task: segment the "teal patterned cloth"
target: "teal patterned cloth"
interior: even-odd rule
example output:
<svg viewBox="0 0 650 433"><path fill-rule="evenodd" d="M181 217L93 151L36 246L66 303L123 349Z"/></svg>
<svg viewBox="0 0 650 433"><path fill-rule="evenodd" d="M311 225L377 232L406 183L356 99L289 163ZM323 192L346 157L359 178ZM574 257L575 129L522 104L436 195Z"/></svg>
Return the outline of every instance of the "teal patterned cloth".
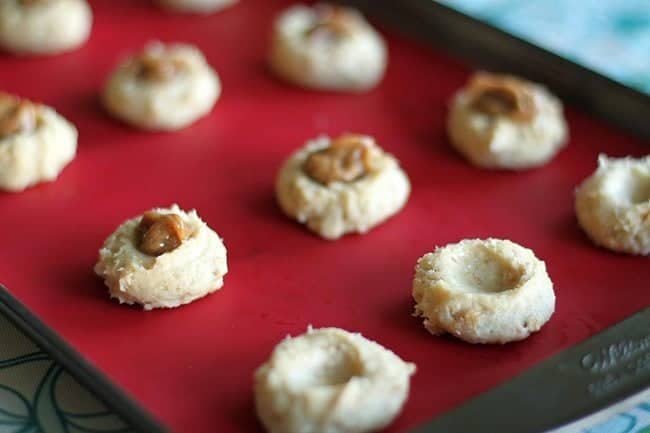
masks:
<svg viewBox="0 0 650 433"><path fill-rule="evenodd" d="M476 17L636 89L650 94L650 0L438 0L443 3ZM83 388L62 368L12 325L7 319L0 315L0 433L126 433L132 431L123 421ZM650 433L650 398L625 408L596 423L583 422L578 426L559 429L563 433Z"/></svg>
<svg viewBox="0 0 650 433"><path fill-rule="evenodd" d="M646 402L638 405L633 408L615 416L603 423L589 429L584 433L650 433L650 402Z"/></svg>
<svg viewBox="0 0 650 433"><path fill-rule="evenodd" d="M126 424L74 380L67 372L11 324L5 317L0 314L0 433L127 433L133 431Z"/></svg>
<svg viewBox="0 0 650 433"><path fill-rule="evenodd" d="M438 1L484 21L562 56L576 63L598 72L637 90L650 94L650 0L438 0Z"/></svg>

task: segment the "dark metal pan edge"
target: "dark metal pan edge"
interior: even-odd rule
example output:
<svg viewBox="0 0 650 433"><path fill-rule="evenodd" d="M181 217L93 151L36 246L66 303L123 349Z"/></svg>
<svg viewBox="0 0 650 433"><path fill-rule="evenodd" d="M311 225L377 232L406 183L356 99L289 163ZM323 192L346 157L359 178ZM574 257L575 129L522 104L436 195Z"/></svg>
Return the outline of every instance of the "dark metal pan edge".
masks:
<svg viewBox="0 0 650 433"><path fill-rule="evenodd" d="M650 138L650 123L647 118L650 111L650 96L635 90L596 72L461 12L432 0L344 0L402 32L469 61L477 67L514 73L545 84L564 100L587 112L591 113L645 139Z"/></svg>
<svg viewBox="0 0 650 433"><path fill-rule="evenodd" d="M470 431L485 431L505 433L537 433L560 427L592 415L643 391L650 386L650 307L626 318L622 321L542 361L531 368L416 428L412 433L462 433Z"/></svg>

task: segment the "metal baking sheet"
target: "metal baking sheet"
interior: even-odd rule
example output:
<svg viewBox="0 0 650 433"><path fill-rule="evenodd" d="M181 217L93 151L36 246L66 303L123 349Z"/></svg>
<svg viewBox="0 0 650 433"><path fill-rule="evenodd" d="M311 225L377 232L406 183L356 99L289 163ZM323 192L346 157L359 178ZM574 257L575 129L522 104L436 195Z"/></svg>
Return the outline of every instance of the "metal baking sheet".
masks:
<svg viewBox="0 0 650 433"><path fill-rule="evenodd" d="M364 95L313 93L278 82L267 70L264 62L273 16L290 2L246 0L225 12L208 16L169 15L145 1L94 0L95 23L90 41L77 52L50 58L0 57L0 88L50 104L77 125L80 135L78 155L57 181L16 194L0 193L0 282L75 351L168 427L177 431L261 432L254 414L251 374L285 335L303 333L308 326L336 326L363 333L419 366L408 403L388 432L405 431L528 368L551 355L619 321L650 303L648 288L650 273L647 258L615 254L593 246L580 230L573 215L573 189L594 170L597 154L642 156L648 152L644 143L570 106L566 110L572 136L568 146L546 167L519 173L483 171L469 165L449 147L444 128L448 100L473 71L466 63L382 27L391 53L386 77L378 88ZM416 259L434 247L465 238L488 237L508 238L533 249L547 264L557 292L557 311L546 327L526 341L502 346L473 346L448 338L431 337L412 315L411 280ZM335 242L323 241L283 216L274 201L273 180L282 161L308 138L324 133L335 135L347 131L366 133L399 158L413 185L412 195L404 211L364 236L350 236ZM147 312L110 301L103 284L91 271L103 240L123 221L147 209L174 203L194 209L223 237L228 248L230 270L222 290L190 305L172 310ZM202 49L223 80L224 94L211 114L188 129L174 133L138 132L107 117L97 95L109 71L124 57L154 39L191 42Z"/></svg>

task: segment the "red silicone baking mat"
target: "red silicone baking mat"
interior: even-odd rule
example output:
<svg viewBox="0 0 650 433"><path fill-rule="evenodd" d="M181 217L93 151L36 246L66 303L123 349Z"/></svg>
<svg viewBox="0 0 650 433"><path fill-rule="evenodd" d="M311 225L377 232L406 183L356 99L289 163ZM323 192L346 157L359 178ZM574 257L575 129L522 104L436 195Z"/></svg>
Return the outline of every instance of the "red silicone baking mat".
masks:
<svg viewBox="0 0 650 433"><path fill-rule="evenodd" d="M174 430L186 432L253 432L261 429L254 415L251 374L284 335L301 333L309 326L336 326L363 333L418 365L409 400L390 431L403 431L508 378L565 347L599 331L650 303L648 259L615 254L593 246L579 229L572 210L574 187L595 168L597 153L640 156L648 152L648 146L568 107L571 141L547 167L520 173L482 171L469 165L449 148L444 129L447 100L471 73L467 66L423 45L386 32L391 58L385 79L377 89L362 95L312 93L283 84L268 74L264 60L272 17L290 2L244 0L231 9L209 17L166 14L142 0L94 0L95 23L90 41L76 53L44 59L0 57L0 88L50 104L78 126L80 137L78 156L56 181L17 194L0 194L0 281L84 356ZM511 239L533 249L546 262L557 292L557 312L544 329L524 342L502 346L474 346L448 338L431 337L412 316L411 280L416 259L436 246L466 238L491 236ZM322 240L283 216L274 202L273 181L280 162L307 139L321 133L338 134L345 131L367 133L400 159L414 186L406 209L368 234L330 242ZM146 312L111 301L92 268L103 240L124 220L154 206L174 204L195 209L223 237L228 248L230 270L222 290L202 300L175 310ZM198 45L223 78L223 95L211 115L189 128L175 133L142 133L112 120L102 111L97 94L109 71L122 57L153 39L187 42Z"/></svg>

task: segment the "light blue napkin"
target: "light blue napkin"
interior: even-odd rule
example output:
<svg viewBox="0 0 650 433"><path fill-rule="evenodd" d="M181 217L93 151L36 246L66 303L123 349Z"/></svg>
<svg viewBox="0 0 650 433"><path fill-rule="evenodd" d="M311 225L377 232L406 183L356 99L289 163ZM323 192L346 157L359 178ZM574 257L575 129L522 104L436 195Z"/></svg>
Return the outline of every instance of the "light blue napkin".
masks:
<svg viewBox="0 0 650 433"><path fill-rule="evenodd" d="M62 368L25 336L0 313L0 433L126 433L132 431L127 425L80 385Z"/></svg>
<svg viewBox="0 0 650 433"><path fill-rule="evenodd" d="M650 95L650 0L440 0L438 1L484 21L617 81Z"/></svg>
<svg viewBox="0 0 650 433"><path fill-rule="evenodd" d="M650 401L641 403L631 409L616 415L604 422L585 431L585 433L650 433Z"/></svg>

